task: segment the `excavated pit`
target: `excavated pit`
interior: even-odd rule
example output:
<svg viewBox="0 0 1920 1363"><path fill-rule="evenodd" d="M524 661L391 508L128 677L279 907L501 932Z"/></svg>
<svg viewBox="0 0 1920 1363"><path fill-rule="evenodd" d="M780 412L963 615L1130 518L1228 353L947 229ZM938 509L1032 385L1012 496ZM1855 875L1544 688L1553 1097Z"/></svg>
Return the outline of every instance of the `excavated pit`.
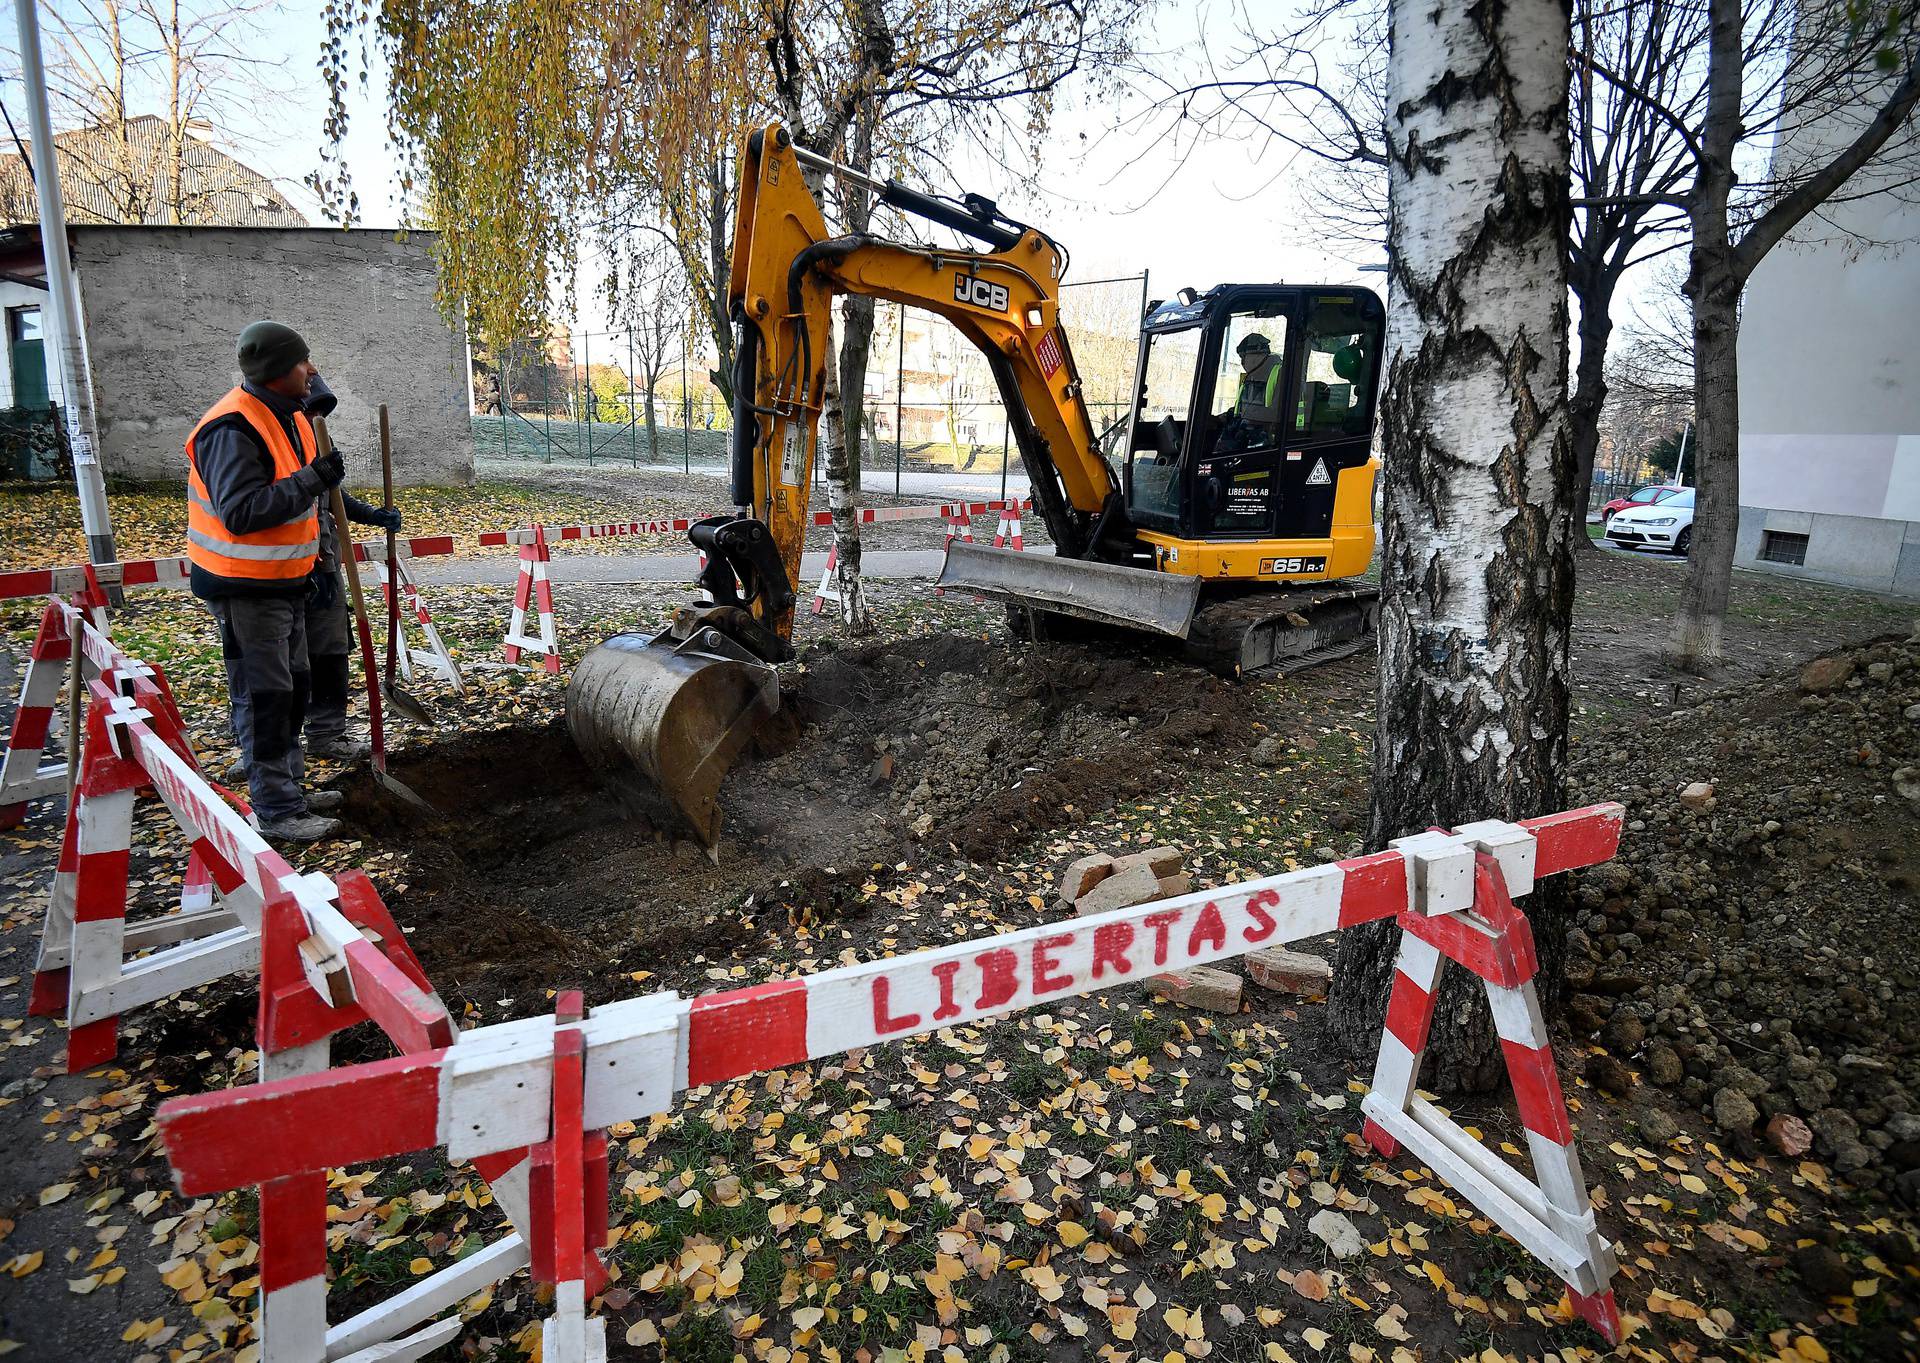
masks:
<svg viewBox="0 0 1920 1363"><path fill-rule="evenodd" d="M367 842L406 853L406 875L390 901L429 973L445 996L490 1004L564 983L604 996L632 991L631 972L649 970L662 987L705 988L706 970L762 931L798 921L857 920L865 911L868 882L886 885L895 866L956 857L986 863L1014 857L1041 832L1096 816L1115 801L1165 787L1252 742L1253 701L1247 689L1177 661L1095 644L1019 644L946 633L900 641L811 652L783 673L784 713L735 768L721 793L724 821L716 865L637 782L602 782L575 752L562 722L449 739L397 759L393 771L440 812L427 818L382 792L364 774L348 787L347 819Z"/></svg>

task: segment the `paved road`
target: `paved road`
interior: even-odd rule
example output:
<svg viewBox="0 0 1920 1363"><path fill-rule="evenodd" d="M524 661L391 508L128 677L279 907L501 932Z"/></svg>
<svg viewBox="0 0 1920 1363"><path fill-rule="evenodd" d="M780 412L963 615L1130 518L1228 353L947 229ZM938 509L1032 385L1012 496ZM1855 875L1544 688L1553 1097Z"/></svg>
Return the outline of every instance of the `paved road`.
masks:
<svg viewBox="0 0 1920 1363"><path fill-rule="evenodd" d="M971 500L999 498L1001 491L1001 479L998 470L988 473L965 473L944 471L904 470L900 473L899 491L902 496L924 496L934 498L963 498ZM889 470L868 468L863 471L862 490L891 494L895 492L895 475ZM1007 495L1025 497L1029 492L1029 481L1025 473L1009 470L1006 480ZM721 480L727 478L727 470L723 465L696 464L690 469L693 473Z"/></svg>

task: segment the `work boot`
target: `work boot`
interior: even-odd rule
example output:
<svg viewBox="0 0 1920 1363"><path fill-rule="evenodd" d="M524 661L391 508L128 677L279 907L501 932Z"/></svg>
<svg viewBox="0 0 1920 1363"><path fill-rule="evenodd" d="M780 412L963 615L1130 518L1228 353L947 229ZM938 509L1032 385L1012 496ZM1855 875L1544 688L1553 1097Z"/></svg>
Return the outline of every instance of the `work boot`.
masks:
<svg viewBox="0 0 1920 1363"><path fill-rule="evenodd" d="M248 776L247 765L244 758L236 758L225 767L221 775L222 783L229 787L245 786Z"/></svg>
<svg viewBox="0 0 1920 1363"><path fill-rule="evenodd" d="M306 797L308 812L315 814L329 814L344 807L344 793L330 788L307 792Z"/></svg>
<svg viewBox="0 0 1920 1363"><path fill-rule="evenodd" d="M299 813L263 821L256 813L252 821L255 828L266 838L276 842L301 844L317 842L332 837L342 829L341 821L311 813Z"/></svg>
<svg viewBox="0 0 1920 1363"><path fill-rule="evenodd" d="M344 735L321 740L309 740L304 747L309 757L324 758L349 763L355 763L370 756L371 748L370 743Z"/></svg>

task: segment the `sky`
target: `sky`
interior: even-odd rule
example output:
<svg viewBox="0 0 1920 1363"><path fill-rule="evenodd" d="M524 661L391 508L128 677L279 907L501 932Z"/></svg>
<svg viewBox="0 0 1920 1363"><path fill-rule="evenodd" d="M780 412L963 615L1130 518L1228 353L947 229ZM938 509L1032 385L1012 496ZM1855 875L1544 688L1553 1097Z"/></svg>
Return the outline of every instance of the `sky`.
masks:
<svg viewBox="0 0 1920 1363"><path fill-rule="evenodd" d="M1111 131L1122 110L1071 96L1057 113L1050 145L1058 149L1029 184L1006 184L1007 171L980 158L963 158L949 170L948 188L981 192L1068 246L1074 260L1070 280L1150 273L1150 291L1158 298L1187 285L1202 289L1224 281L1361 282L1380 278L1356 272L1356 262L1314 248L1298 190L1306 165L1277 160L1273 146L1215 141L1182 156L1139 135ZM242 119L243 135L215 139L271 177L312 222L323 222L317 199L302 182L320 163L324 93L318 61L326 28L317 5L294 3L266 20L247 47L281 64L269 77L274 97ZM404 216L394 156L385 136L385 71L376 64L367 88L351 91L345 160L359 194L362 226L397 227ZM1230 11L1221 0L1174 0L1156 14L1148 39L1172 63L1195 62L1204 30L1217 51L1234 37ZM24 99L17 78L4 86L5 104L24 130ZM600 329L592 289L578 291L584 314L574 325ZM6 47L14 48L16 15L4 5Z"/></svg>

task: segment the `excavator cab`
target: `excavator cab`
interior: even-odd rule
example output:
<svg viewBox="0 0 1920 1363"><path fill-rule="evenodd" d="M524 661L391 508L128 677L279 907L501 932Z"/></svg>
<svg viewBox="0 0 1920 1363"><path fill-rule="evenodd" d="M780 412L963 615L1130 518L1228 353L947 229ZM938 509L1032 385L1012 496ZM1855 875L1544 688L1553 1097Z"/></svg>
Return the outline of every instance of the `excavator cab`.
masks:
<svg viewBox="0 0 1920 1363"><path fill-rule="evenodd" d="M1370 290L1226 284L1199 296L1190 290L1152 307L1144 321L1122 479L1126 508L1141 541L1154 547L1163 570L1196 572L1202 577L1279 576L1305 580L1362 571L1371 550L1370 516L1365 553L1357 565L1334 564L1335 510L1343 472L1367 467L1384 329L1384 310ZM1240 544L1261 546L1256 557L1295 562L1290 572L1209 571L1195 555L1216 559Z"/></svg>

